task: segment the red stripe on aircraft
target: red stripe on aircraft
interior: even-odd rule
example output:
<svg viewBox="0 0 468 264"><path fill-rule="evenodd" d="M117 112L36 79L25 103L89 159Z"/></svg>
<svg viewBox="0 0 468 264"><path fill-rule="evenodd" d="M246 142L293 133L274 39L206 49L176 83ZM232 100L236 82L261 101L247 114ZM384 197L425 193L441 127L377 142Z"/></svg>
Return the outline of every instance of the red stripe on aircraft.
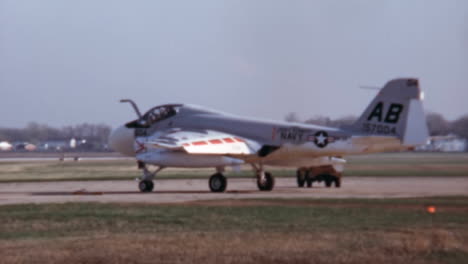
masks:
<svg viewBox="0 0 468 264"><path fill-rule="evenodd" d="M227 143L235 143L235 141L233 139L229 138L224 138L223 141Z"/></svg>
<svg viewBox="0 0 468 264"><path fill-rule="evenodd" d="M203 145L207 145L207 142L203 141L199 141L197 142L193 142L192 145L197 146Z"/></svg>
<svg viewBox="0 0 468 264"><path fill-rule="evenodd" d="M212 144L222 144L223 142L222 141L218 139L213 139L215 140L210 140L208 141Z"/></svg>
<svg viewBox="0 0 468 264"><path fill-rule="evenodd" d="M233 138L238 142L246 142L244 140L236 137L237 138Z"/></svg>

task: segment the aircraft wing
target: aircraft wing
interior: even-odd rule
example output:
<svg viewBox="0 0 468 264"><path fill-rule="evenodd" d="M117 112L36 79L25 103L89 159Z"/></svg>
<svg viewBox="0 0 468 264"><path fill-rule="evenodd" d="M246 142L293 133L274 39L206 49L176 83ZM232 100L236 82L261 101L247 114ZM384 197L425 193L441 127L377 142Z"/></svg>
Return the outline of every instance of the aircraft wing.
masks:
<svg viewBox="0 0 468 264"><path fill-rule="evenodd" d="M190 154L202 154L225 155L249 155L256 154L261 147L260 144L252 140L238 137L234 135L211 130L193 131L189 131L177 129L174 129L157 133L151 136L137 138L137 147L143 145L148 148L155 148L178 151L184 151Z"/></svg>

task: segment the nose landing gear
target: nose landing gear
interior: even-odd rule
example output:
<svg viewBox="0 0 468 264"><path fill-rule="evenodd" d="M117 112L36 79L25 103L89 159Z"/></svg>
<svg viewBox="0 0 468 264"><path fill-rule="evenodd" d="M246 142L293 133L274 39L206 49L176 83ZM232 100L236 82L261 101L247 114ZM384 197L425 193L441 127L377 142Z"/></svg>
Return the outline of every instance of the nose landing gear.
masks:
<svg viewBox="0 0 468 264"><path fill-rule="evenodd" d="M140 191L143 192L151 192L153 190L154 186L154 185L153 181L147 180L141 180L138 185Z"/></svg>
<svg viewBox="0 0 468 264"><path fill-rule="evenodd" d="M153 191L154 185L153 180L157 173L163 169L165 168L163 167L159 167L153 172L151 172L147 167L145 163L139 162L138 165L143 171L143 175L140 180L138 186L139 190L144 193Z"/></svg>

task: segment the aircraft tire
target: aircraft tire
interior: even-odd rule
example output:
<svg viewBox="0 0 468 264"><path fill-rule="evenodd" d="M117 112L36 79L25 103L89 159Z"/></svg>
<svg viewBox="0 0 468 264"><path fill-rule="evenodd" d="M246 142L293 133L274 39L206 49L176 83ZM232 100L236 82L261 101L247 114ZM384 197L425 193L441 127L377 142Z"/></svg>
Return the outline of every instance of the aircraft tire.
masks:
<svg viewBox="0 0 468 264"><path fill-rule="evenodd" d="M336 177L332 175L328 174L324 174L326 175L323 175L323 179L325 182L325 187L330 188L333 182L335 182Z"/></svg>
<svg viewBox="0 0 468 264"><path fill-rule="evenodd" d="M224 192L226 189L227 185L227 181L226 177L222 174L221 173L217 173L213 175L212 175L209 180L209 187L212 193L213 192Z"/></svg>
<svg viewBox="0 0 468 264"><path fill-rule="evenodd" d="M311 177L311 173L312 172L308 171L306 173L305 179L307 186L307 188L311 188L314 180L312 176Z"/></svg>
<svg viewBox="0 0 468 264"><path fill-rule="evenodd" d="M341 186L341 179L340 177L334 176L335 177L334 184L335 182L335 187L338 188L342 187Z"/></svg>
<svg viewBox="0 0 468 264"><path fill-rule="evenodd" d="M330 188L332 184L332 183L334 180L332 175L324 175L325 186L328 188Z"/></svg>
<svg viewBox="0 0 468 264"><path fill-rule="evenodd" d="M140 181L138 186L140 191L143 192L151 192L153 190L154 186L154 185L153 181L147 180L143 180L141 181Z"/></svg>
<svg viewBox="0 0 468 264"><path fill-rule="evenodd" d="M257 185L259 190L262 191L269 191L273 190L275 184L275 180L271 173L269 172L265 172L265 178L262 182L262 179L259 178L261 177L257 177Z"/></svg>
<svg viewBox="0 0 468 264"><path fill-rule="evenodd" d="M296 172L297 183L299 188L300 188L304 187L306 180L306 175L305 177L306 172L304 170L298 169Z"/></svg>

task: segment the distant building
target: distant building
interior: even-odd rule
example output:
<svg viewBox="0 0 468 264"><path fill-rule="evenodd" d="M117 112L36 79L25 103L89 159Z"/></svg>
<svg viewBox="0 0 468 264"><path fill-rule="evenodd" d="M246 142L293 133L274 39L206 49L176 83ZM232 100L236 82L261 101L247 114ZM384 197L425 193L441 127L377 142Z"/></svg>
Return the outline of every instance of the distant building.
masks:
<svg viewBox="0 0 468 264"><path fill-rule="evenodd" d="M16 151L35 151L37 149L36 145L26 142L14 142L13 144L15 152Z"/></svg>
<svg viewBox="0 0 468 264"><path fill-rule="evenodd" d="M38 149L44 151L61 151L69 148L70 146L69 141L57 140L50 140L52 141L47 141L43 142L39 145Z"/></svg>
<svg viewBox="0 0 468 264"><path fill-rule="evenodd" d="M53 140L45 141L39 144L37 148L37 150L42 151L75 151L92 150L92 145L88 146L89 145L86 139L77 139L73 138L69 140Z"/></svg>
<svg viewBox="0 0 468 264"><path fill-rule="evenodd" d="M442 136L432 137L428 144L421 146L416 149L418 151L423 151L444 152L463 152L468 150L468 145L466 139L460 138L454 135L449 135L447 136Z"/></svg>
<svg viewBox="0 0 468 264"><path fill-rule="evenodd" d="M72 138L69 143L70 148L75 149L77 146L77 142L75 138Z"/></svg>

